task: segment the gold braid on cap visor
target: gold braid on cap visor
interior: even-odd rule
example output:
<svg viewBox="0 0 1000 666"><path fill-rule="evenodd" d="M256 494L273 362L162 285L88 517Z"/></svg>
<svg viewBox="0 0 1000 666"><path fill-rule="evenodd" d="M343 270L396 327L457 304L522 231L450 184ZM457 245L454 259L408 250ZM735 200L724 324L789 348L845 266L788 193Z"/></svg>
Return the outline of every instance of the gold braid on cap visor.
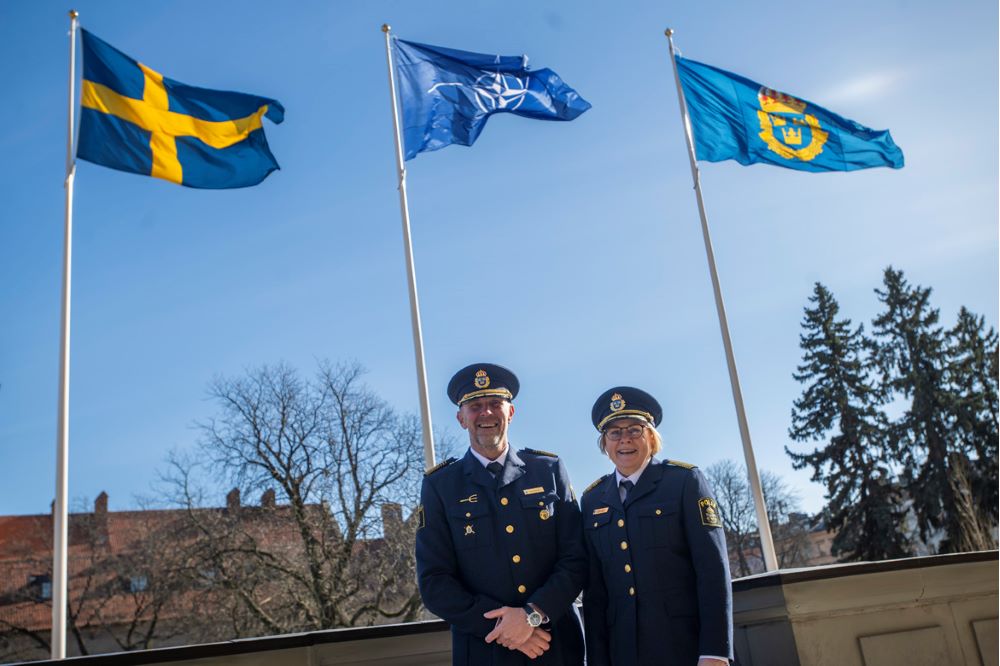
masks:
<svg viewBox="0 0 1000 666"><path fill-rule="evenodd" d="M621 411L615 412L607 416L598 423L597 428L599 431L603 432L604 426L611 421L621 418L628 417L638 417L644 419L651 425L653 424L653 418L651 414L647 412L639 410L623 410Z"/></svg>
<svg viewBox="0 0 1000 666"><path fill-rule="evenodd" d="M507 388L498 388L496 389L484 389L464 394L458 401L459 406L470 400L481 397L488 396L499 396L508 400L512 400L512 394Z"/></svg>

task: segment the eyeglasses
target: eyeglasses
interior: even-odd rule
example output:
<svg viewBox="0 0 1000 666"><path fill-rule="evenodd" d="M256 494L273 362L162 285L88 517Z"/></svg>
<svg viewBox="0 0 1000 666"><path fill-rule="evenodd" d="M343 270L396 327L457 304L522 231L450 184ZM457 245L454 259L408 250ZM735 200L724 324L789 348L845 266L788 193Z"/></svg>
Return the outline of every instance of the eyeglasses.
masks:
<svg viewBox="0 0 1000 666"><path fill-rule="evenodd" d="M605 430L604 435L610 441L619 441L624 438L633 439L639 438L647 426L643 425L631 425L631 426L616 428L609 428Z"/></svg>

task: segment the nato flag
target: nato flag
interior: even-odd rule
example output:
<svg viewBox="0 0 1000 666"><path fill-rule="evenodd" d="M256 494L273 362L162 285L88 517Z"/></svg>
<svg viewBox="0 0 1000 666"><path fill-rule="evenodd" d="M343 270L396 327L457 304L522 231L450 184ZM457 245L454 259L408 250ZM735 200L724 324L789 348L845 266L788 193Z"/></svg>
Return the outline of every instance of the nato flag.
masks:
<svg viewBox="0 0 1000 666"><path fill-rule="evenodd" d="M491 115L506 112L530 118L549 120L573 120L592 106L550 69L529 70L526 56L505 56L474 53L394 39L393 50L402 109L405 159L411 159L421 152L437 150L452 144L469 146L474 143Z"/></svg>
<svg viewBox="0 0 1000 666"><path fill-rule="evenodd" d="M898 169L904 166L903 152L894 143L888 130L872 130L807 101L773 90L733 73L678 56L676 61L693 131L697 159L713 162L733 159L744 165L763 163L804 171L847 171L884 166Z"/></svg>

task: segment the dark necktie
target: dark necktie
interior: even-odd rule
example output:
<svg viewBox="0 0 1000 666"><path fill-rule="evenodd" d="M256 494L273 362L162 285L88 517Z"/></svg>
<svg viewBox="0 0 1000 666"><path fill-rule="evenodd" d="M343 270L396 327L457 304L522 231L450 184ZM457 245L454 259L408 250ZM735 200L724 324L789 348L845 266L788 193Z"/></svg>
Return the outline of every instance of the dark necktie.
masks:
<svg viewBox="0 0 1000 666"><path fill-rule="evenodd" d="M622 496L623 503L627 498L630 492L634 486L634 484L631 480L625 479L620 482L620 488L625 490Z"/></svg>
<svg viewBox="0 0 1000 666"><path fill-rule="evenodd" d="M493 462L488 463L486 467L488 471L492 474L495 479L499 479L503 468L502 464L496 461L491 461Z"/></svg>

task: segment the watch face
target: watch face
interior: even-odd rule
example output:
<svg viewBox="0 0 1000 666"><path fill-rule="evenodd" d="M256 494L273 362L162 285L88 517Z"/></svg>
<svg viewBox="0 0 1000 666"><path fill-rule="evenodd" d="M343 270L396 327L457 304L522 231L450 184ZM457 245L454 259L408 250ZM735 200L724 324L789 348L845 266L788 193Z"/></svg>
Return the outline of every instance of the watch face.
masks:
<svg viewBox="0 0 1000 666"><path fill-rule="evenodd" d="M542 622L542 618L541 614L536 611L532 610L527 616L527 621L530 626L535 627L540 626Z"/></svg>

